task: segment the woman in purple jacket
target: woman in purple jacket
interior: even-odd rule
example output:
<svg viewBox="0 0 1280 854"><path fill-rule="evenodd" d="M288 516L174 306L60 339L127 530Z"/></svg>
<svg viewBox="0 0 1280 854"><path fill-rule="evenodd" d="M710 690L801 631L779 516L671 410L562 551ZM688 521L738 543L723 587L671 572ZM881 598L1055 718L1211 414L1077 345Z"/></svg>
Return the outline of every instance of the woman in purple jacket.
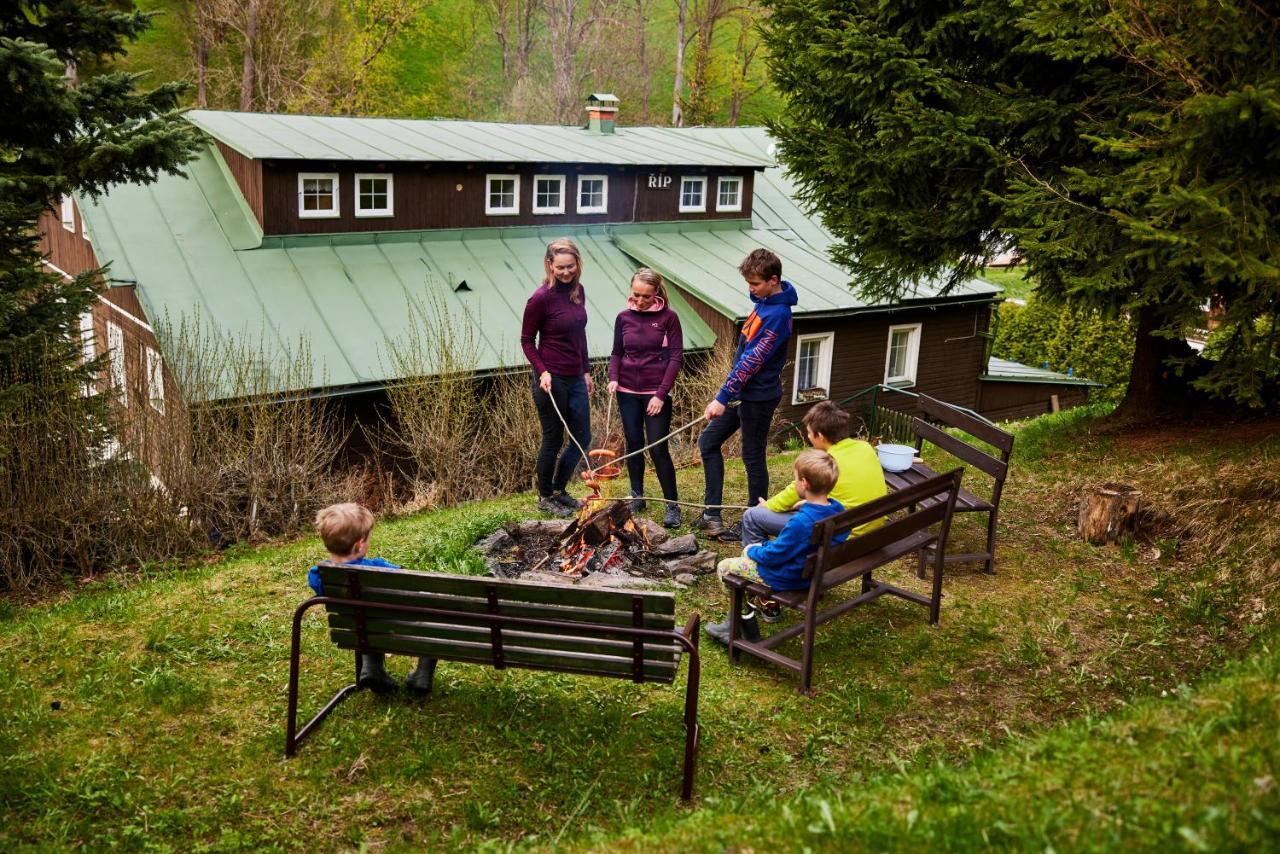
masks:
<svg viewBox="0 0 1280 854"><path fill-rule="evenodd" d="M582 456L578 446L586 449L590 444L589 395L592 389L586 334L587 317L583 287L581 283L582 261L578 247L569 238L559 238L548 245L544 258L545 276L540 286L528 300L523 315L521 345L534 371L533 395L542 431L542 438L536 465L539 510L563 517L574 515L580 505L564 491ZM564 446L564 422L575 440Z"/></svg>
<svg viewBox="0 0 1280 854"><path fill-rule="evenodd" d="M665 436L671 430L672 410L670 394L683 360L682 330L678 316L667 304L667 296L662 276L649 268L640 268L633 276L628 308L619 314L615 323L613 348L609 368L609 392L616 393L628 454ZM674 502L678 499L675 470L666 440L649 450L664 498ZM644 509L644 459L638 454L626 460L633 499L630 506L633 511ZM667 504L662 524L672 529L682 522L677 504Z"/></svg>

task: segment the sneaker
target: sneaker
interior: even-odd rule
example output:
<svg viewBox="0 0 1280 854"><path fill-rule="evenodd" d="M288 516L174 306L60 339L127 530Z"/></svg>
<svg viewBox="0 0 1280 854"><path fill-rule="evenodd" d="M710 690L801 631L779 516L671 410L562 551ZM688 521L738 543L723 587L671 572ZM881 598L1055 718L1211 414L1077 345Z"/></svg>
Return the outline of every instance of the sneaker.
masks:
<svg viewBox="0 0 1280 854"><path fill-rule="evenodd" d="M739 622L741 633L741 639L754 643L761 641L761 634L754 610L741 617ZM727 646L729 642L730 622L727 616L721 623L706 623L705 630L706 634L718 642Z"/></svg>
<svg viewBox="0 0 1280 854"><path fill-rule="evenodd" d="M579 501L563 491L552 493L551 499L573 513L577 513L581 506Z"/></svg>
<svg viewBox="0 0 1280 854"><path fill-rule="evenodd" d="M757 608L761 618L767 623L776 623L781 619L782 613L780 604L777 601L771 600L763 600L758 603Z"/></svg>
<svg viewBox="0 0 1280 854"><path fill-rule="evenodd" d="M647 503L642 494L636 493L632 493L628 505L629 510L634 514L638 513L647 509Z"/></svg>
<svg viewBox="0 0 1280 854"><path fill-rule="evenodd" d="M664 527L671 529L679 527L682 522L681 512L678 506L674 504L668 504L664 513L662 523Z"/></svg>
<svg viewBox="0 0 1280 854"><path fill-rule="evenodd" d="M539 498L536 504L536 509L542 512L561 518L567 518L573 515L575 511L571 511L561 503L556 501L553 496L544 496Z"/></svg>
<svg viewBox="0 0 1280 854"><path fill-rule="evenodd" d="M718 532L711 535L716 540L723 543L741 543L743 535L742 528L740 523L733 523L733 524L723 528Z"/></svg>
<svg viewBox="0 0 1280 854"><path fill-rule="evenodd" d="M696 530L703 531L708 537L715 538L724 530L723 522L719 516L711 516L704 513L697 518L692 526Z"/></svg>

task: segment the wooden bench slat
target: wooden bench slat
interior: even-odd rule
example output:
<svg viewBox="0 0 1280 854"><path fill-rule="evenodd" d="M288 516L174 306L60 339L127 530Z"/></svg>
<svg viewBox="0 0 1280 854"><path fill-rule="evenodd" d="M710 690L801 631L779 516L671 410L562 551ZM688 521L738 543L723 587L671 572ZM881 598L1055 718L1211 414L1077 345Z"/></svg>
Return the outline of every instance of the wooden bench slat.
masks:
<svg viewBox="0 0 1280 854"><path fill-rule="evenodd" d="M936 502L927 506L919 505L917 510L885 524L862 535L828 548L825 558L829 566L838 567L872 553L882 552L885 548L903 540L942 520L946 513L946 504Z"/></svg>
<svg viewBox="0 0 1280 854"><path fill-rule="evenodd" d="M489 643L491 628L486 624L464 624L460 621L437 622L432 620L394 619L375 619L366 619L366 630L370 646L377 649L383 636L414 637L431 640L449 639L468 640ZM508 644L551 650L576 651L630 657L634 648L632 640L613 640L594 635L551 634L533 630L504 627L502 633L505 651ZM642 650L645 660L671 662L679 655L675 647L669 640L643 639ZM354 616L329 614L330 629L355 632L357 622Z"/></svg>
<svg viewBox="0 0 1280 854"><path fill-rule="evenodd" d="M927 531L917 531L896 542L890 543L875 551L864 555L850 562L839 565L823 574L821 591L825 592L869 571L916 552L935 541L936 537Z"/></svg>
<svg viewBox="0 0 1280 854"><path fill-rule="evenodd" d="M914 422L913 430L918 437L930 442L961 460L974 466L1001 482L1006 478L1008 470L1007 463L965 442L918 418Z"/></svg>
<svg viewBox="0 0 1280 854"><path fill-rule="evenodd" d="M1014 440L1013 435L981 420L946 403L925 395L920 395L919 402L923 413L930 418L943 423L950 427L962 430L1007 454L1011 451Z"/></svg>
<svg viewBox="0 0 1280 854"><path fill-rule="evenodd" d="M504 665L518 665L532 669L559 669L572 668L572 672L629 677L633 675L633 663L630 656L611 656L569 651L553 651L516 645L503 644ZM479 642L451 639L432 640L419 637L394 635L381 635L377 647L382 652L432 657L445 660L454 660L493 664L492 647L488 641ZM646 681L672 682L679 663L646 660L642 671ZM358 646L356 631L331 630L331 638L339 648L355 650Z"/></svg>
<svg viewBox="0 0 1280 854"><path fill-rule="evenodd" d="M628 591L558 585L486 577L456 576L407 570L393 570L364 567L350 568L321 564L320 573L327 592L330 584L345 586L345 575L355 569L359 569L362 589L371 590L403 590L485 598L488 587L496 589L499 601L554 605L631 612L633 596L642 598L645 613L675 615L675 598L673 593L662 591Z"/></svg>
<svg viewBox="0 0 1280 854"><path fill-rule="evenodd" d="M918 463L905 472L885 472L886 482L891 491L900 491L911 486L915 486L938 474L926 465ZM956 505L956 512L982 512L992 508L991 502L961 487L957 494ZM922 501L919 506L928 506L944 501L939 497L933 497Z"/></svg>
<svg viewBox="0 0 1280 854"><path fill-rule="evenodd" d="M499 600L499 612L510 616L627 626L634 625L631 611L605 610L538 603L515 603ZM369 613L379 604L430 607L486 614L490 610L485 599L409 590L389 590L361 588L361 600L368 602ZM675 625L674 615L664 615L647 612L643 615L643 628L673 629ZM325 585L326 594L335 598L349 598L351 591L344 585Z"/></svg>

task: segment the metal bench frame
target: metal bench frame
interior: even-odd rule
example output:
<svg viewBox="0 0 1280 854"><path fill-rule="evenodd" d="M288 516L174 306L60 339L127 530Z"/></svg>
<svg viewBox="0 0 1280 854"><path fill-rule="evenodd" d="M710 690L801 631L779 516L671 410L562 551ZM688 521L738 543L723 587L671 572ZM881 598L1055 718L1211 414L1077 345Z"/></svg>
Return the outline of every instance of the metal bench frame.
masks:
<svg viewBox="0 0 1280 854"><path fill-rule="evenodd" d="M292 626L285 755L294 757L299 746L344 699L362 689L354 682L340 689L315 716L299 729L297 722L302 623L307 611L316 606L348 606L355 610L358 645L355 654L355 670L358 683L360 654L386 651L369 642L365 624L367 610L378 611L380 618L391 615L489 624L492 662L438 655L431 657L471 664L488 664L498 669L509 667L628 678L637 683L666 681L647 676L644 671L644 641L669 641L689 655L684 717L686 733L682 796L686 801L692 797L699 727L697 717L700 671L698 646L700 615L692 614L683 631L642 627L644 594L632 593L634 626L609 625L557 619L524 617L435 607L386 604L368 600L323 596L309 598L296 608ZM631 673L585 673L581 670L507 662L503 655L503 627L570 631L588 637L629 639L633 641ZM486 587L491 602L496 601L497 584L477 577L457 576L471 579ZM360 569L343 567L358 580ZM631 591L606 591L625 595Z"/></svg>

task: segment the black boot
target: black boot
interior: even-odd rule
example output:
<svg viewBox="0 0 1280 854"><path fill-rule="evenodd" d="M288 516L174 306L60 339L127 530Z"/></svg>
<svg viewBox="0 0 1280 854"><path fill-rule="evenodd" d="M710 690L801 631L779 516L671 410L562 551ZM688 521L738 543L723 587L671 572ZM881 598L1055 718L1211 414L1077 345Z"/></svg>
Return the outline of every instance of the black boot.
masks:
<svg viewBox="0 0 1280 854"><path fill-rule="evenodd" d="M438 659L425 657L419 657L417 667L406 677L404 685L406 689L415 694L424 695L431 693L435 671Z"/></svg>
<svg viewBox="0 0 1280 854"><path fill-rule="evenodd" d="M385 653L368 653L361 656L361 664L359 676L357 683L359 687L371 690L375 693L383 695L395 692L399 687L399 683L392 679L385 669Z"/></svg>

